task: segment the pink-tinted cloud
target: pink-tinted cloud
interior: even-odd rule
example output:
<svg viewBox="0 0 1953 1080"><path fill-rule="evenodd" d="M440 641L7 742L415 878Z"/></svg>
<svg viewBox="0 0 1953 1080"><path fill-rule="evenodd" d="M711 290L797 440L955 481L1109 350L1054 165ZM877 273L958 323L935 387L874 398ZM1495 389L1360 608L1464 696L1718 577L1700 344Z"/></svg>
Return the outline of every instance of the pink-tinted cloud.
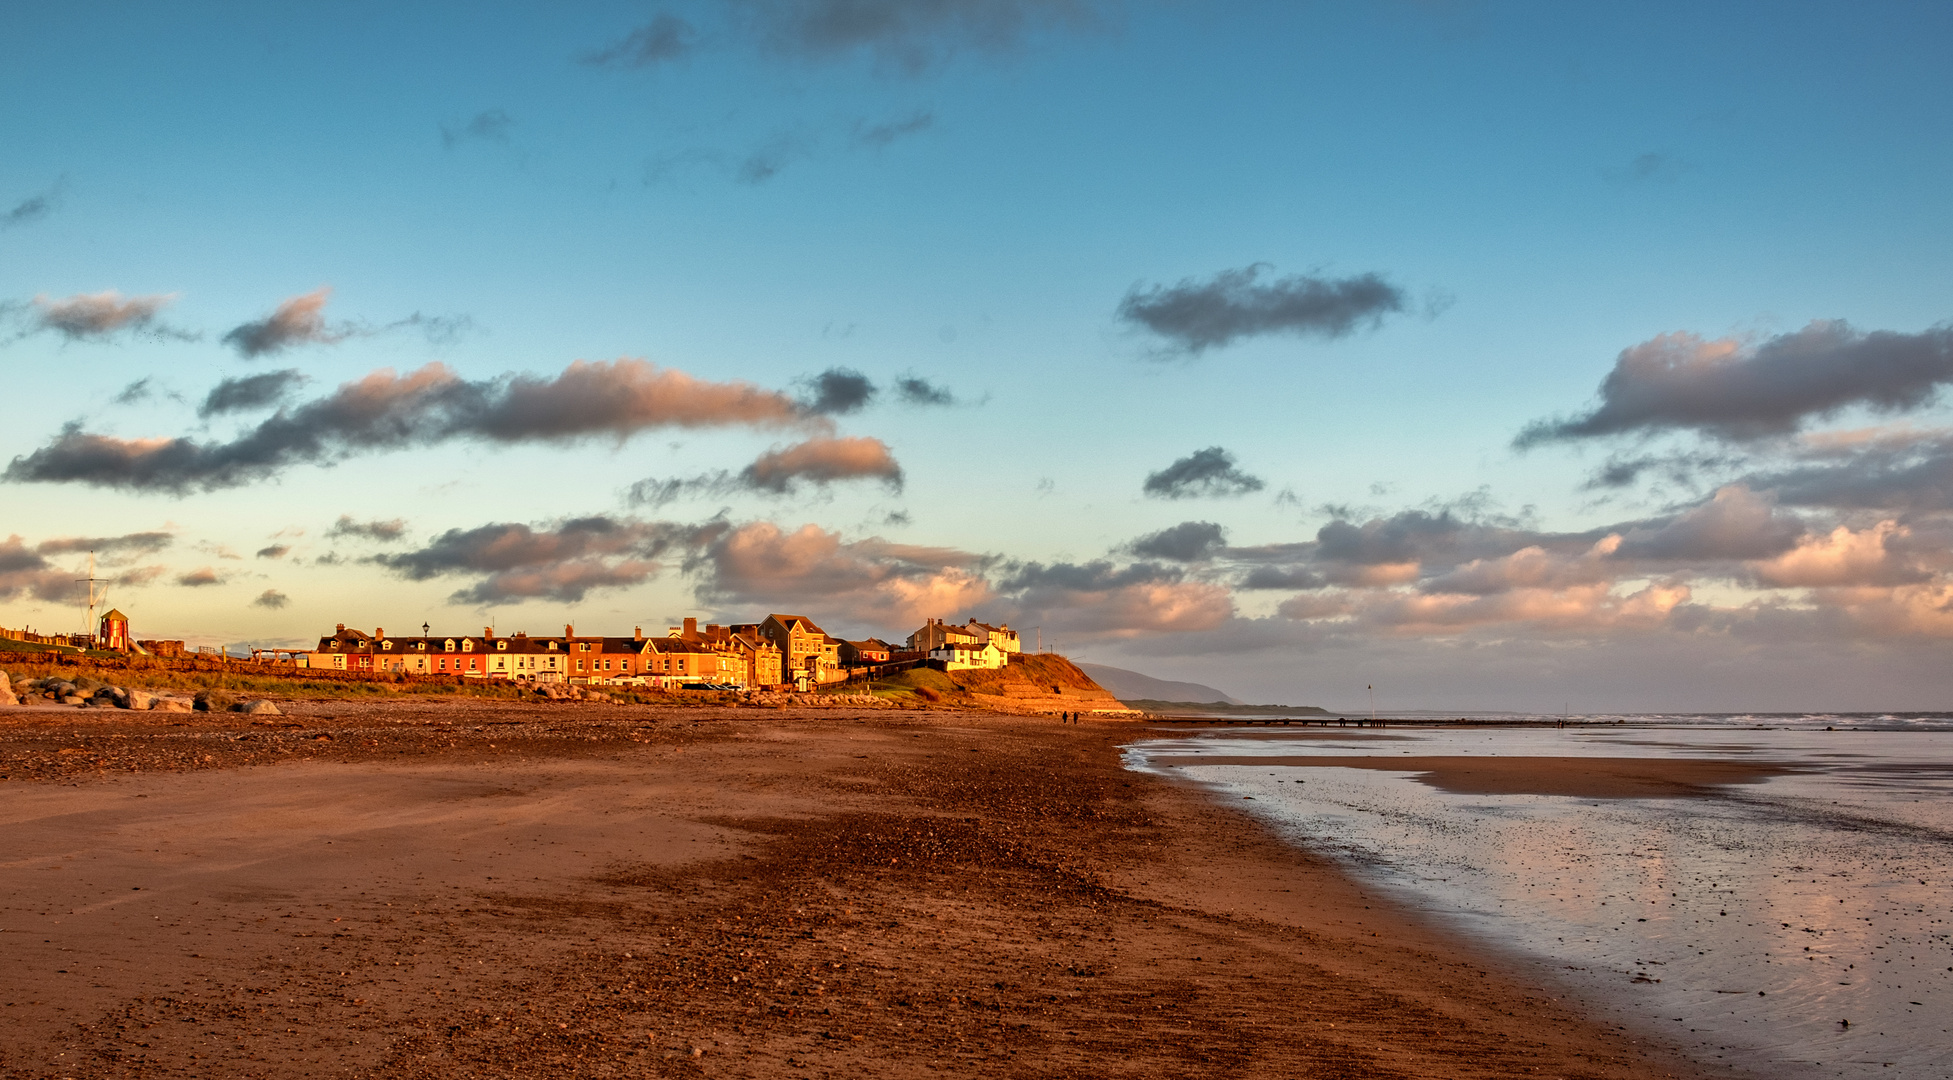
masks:
<svg viewBox="0 0 1953 1080"><path fill-rule="evenodd" d="M222 340L248 359L279 352L300 344L333 344L344 340L354 332L349 328L328 327L324 317L324 309L332 290L327 286L310 293L292 297L280 303L270 316L239 325L225 334Z"/></svg>
<svg viewBox="0 0 1953 1080"><path fill-rule="evenodd" d="M824 485L843 480L866 478L878 479L896 489L902 485L903 473L887 445L878 439L866 437L818 438L766 453L749 465L743 475L754 489L782 492L803 481Z"/></svg>

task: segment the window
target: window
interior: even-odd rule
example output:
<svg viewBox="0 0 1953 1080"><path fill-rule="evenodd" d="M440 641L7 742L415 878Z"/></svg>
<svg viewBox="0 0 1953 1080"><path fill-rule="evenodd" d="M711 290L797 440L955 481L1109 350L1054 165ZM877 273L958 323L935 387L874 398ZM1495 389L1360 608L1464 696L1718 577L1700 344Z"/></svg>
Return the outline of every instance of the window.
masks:
<svg viewBox="0 0 1953 1080"><path fill-rule="evenodd" d="M507 647L507 641L502 641L497 643L498 650L506 651Z"/></svg>
<svg viewBox="0 0 1953 1080"><path fill-rule="evenodd" d="M393 647L393 643L390 641L382 642L382 649L385 651L391 651Z"/></svg>

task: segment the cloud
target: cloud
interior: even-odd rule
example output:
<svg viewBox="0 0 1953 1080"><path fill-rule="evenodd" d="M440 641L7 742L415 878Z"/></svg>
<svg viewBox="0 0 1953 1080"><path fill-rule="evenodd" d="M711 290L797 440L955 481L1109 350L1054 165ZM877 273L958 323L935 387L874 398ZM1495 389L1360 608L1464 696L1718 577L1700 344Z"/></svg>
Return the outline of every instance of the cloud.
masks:
<svg viewBox="0 0 1953 1080"><path fill-rule="evenodd" d="M683 58L692 52L698 37L697 29L680 16L662 12L654 16L649 23L634 30L619 42L584 56L582 62L595 66L648 67L671 62Z"/></svg>
<svg viewBox="0 0 1953 1080"><path fill-rule="evenodd" d="M180 586L194 588L223 584L225 579L214 568L206 566L179 575L176 579L176 583Z"/></svg>
<svg viewBox="0 0 1953 1080"><path fill-rule="evenodd" d="M168 532L149 531L112 536L80 537L66 537L47 540L35 546L39 554L56 554L93 552L103 555L132 555L149 554L166 548L174 542L174 536Z"/></svg>
<svg viewBox="0 0 1953 1080"><path fill-rule="evenodd" d="M453 125L443 122L439 126L444 147L451 150L459 143L471 139L506 143L515 121L507 112L499 108L492 108L478 113L464 123Z"/></svg>
<svg viewBox="0 0 1953 1080"><path fill-rule="evenodd" d="M256 557L262 559L281 559L288 555L293 548L289 545L279 544L259 549L256 553Z"/></svg>
<svg viewBox="0 0 1953 1080"><path fill-rule="evenodd" d="M1252 569L1238 586L1247 590L1276 590L1303 591L1321 589L1330 583L1321 573L1304 568L1291 566L1260 566Z"/></svg>
<svg viewBox="0 0 1953 1080"><path fill-rule="evenodd" d="M1912 530L1891 519L1857 531L1841 524L1826 535L1805 537L1795 548L1755 566L1754 573L1760 584L1777 588L1821 588L1910 585L1930 581L1933 573L1913 563L1903 548Z"/></svg>
<svg viewBox="0 0 1953 1080"><path fill-rule="evenodd" d="M802 480L823 486L841 480L867 478L879 479L898 490L903 484L903 472L884 442L870 437L823 437L767 452L742 471L741 479L754 490L785 492Z"/></svg>
<svg viewBox="0 0 1953 1080"><path fill-rule="evenodd" d="M128 439L90 433L71 423L49 444L10 463L4 477L15 482L74 482L100 487L176 493L234 487L264 479L296 464L331 464L357 454L432 445L464 438L499 443L566 442L606 435L622 440L647 429L743 426L762 428L807 427L812 422L787 396L743 382L711 382L640 360L622 359L610 363L577 361L553 378L514 374L487 381L465 381L437 362L402 376L387 368L341 386L332 394L277 413L228 442L200 442L189 437Z"/></svg>
<svg viewBox="0 0 1953 1080"><path fill-rule="evenodd" d="M289 606L290 600L287 595L275 589L268 588L252 601L252 606L261 607L274 610L278 610Z"/></svg>
<svg viewBox="0 0 1953 1080"><path fill-rule="evenodd" d="M1741 483L1758 490L1773 490L1784 505L1923 513L1953 510L1953 431L1873 431L1852 439L1806 439L1789 461L1778 460L1743 477Z"/></svg>
<svg viewBox="0 0 1953 1080"><path fill-rule="evenodd" d="M1163 470L1149 474L1143 483L1142 492L1149 497L1172 499L1239 496L1265 488L1265 482L1238 469L1232 455L1221 446L1204 448L1175 461Z"/></svg>
<svg viewBox="0 0 1953 1080"><path fill-rule="evenodd" d="M402 519L357 521L350 515L342 514L325 535L329 538L347 537L360 538L382 542L389 542L399 539L406 532L406 522Z"/></svg>
<svg viewBox="0 0 1953 1080"><path fill-rule="evenodd" d="M1017 606L1019 623L1034 621L1045 628L1116 639L1148 634L1201 632L1216 628L1234 614L1231 595L1225 587L1210 583L1185 581L1181 570L1144 562L1120 566L1106 559L1085 563L1015 563L996 588Z"/></svg>
<svg viewBox="0 0 1953 1080"><path fill-rule="evenodd" d="M783 132L774 135L764 144L748 153L734 169L733 177L741 183L756 185L771 179L793 161L810 155L814 148L812 140L806 136L795 132Z"/></svg>
<svg viewBox="0 0 1953 1080"><path fill-rule="evenodd" d="M687 570L698 580L700 598L710 603L809 613L833 633L841 624L883 634L902 633L925 618L969 610L994 599L982 572L986 559L953 549L897 544L877 538L845 542L839 534L808 523L790 532L771 522L756 522L704 534L706 541L688 561Z"/></svg>
<svg viewBox="0 0 1953 1080"><path fill-rule="evenodd" d="M297 387L310 380L297 369L284 369L255 375L225 378L209 392L197 410L200 417L208 417L236 412L258 410L280 403Z"/></svg>
<svg viewBox="0 0 1953 1080"><path fill-rule="evenodd" d="M1377 327L1386 315L1407 311L1409 296L1373 272L1340 279L1303 275L1284 277L1262 284L1258 280L1268 264L1255 264L1240 269L1226 270L1205 281L1188 278L1173 286L1135 287L1119 303L1118 317L1168 340L1172 352L1198 356L1209 348L1226 346L1239 338L1275 334L1339 338L1361 327Z"/></svg>
<svg viewBox="0 0 1953 1080"><path fill-rule="evenodd" d="M1225 545L1225 530L1218 524L1201 521L1187 521L1163 530L1140 537L1126 546L1136 557L1160 559L1186 563L1202 562L1209 559Z"/></svg>
<svg viewBox="0 0 1953 1080"><path fill-rule="evenodd" d="M895 142L931 128L934 123L934 113L927 110L919 110L906 117L875 124L859 121L855 125L853 138L856 145L874 149L882 149Z"/></svg>
<svg viewBox="0 0 1953 1080"><path fill-rule="evenodd" d="M353 335L357 331L350 327L328 327L322 312L332 290L327 286L313 292L292 297L280 303L272 314L262 319L244 323L227 332L221 340L247 358L276 353L301 344L335 344Z"/></svg>
<svg viewBox="0 0 1953 1080"><path fill-rule="evenodd" d="M1599 388L1600 405L1579 417L1534 422L1514 440L1520 449L1551 442L1686 429L1730 442L1791 433L1807 420L1826 417L1858 405L1887 413L1916 409L1933 400L1942 385L1953 380L1953 326L1941 325L1915 335L1882 330L1863 334L1840 320L1820 321L1752 346L1730 339L1710 341L1685 332L1663 334L1623 351Z"/></svg>
<svg viewBox="0 0 1953 1080"><path fill-rule="evenodd" d="M866 52L880 63L912 75L921 73L968 49L995 55L1017 50L1037 31L1059 28L1083 28L1097 23L1100 4L1083 0L746 0L741 9L748 27L770 50L808 60L839 60Z"/></svg>
<svg viewBox="0 0 1953 1080"><path fill-rule="evenodd" d="M871 403L879 391L872 382L858 370L833 367L804 381L809 392L804 405L809 412L826 415L841 415L859 411Z"/></svg>
<svg viewBox="0 0 1953 1080"><path fill-rule="evenodd" d="M59 298L37 295L28 305L4 304L5 310L26 315L27 329L22 333L54 332L68 341L107 340L119 335L142 336L157 339L191 340L195 335L168 327L157 318L162 309L175 300L175 294L159 294L124 297L114 289L92 294L80 294Z"/></svg>
<svg viewBox="0 0 1953 1080"><path fill-rule="evenodd" d="M13 600L25 594L46 602L64 602L76 594L76 573L57 569L40 553L27 547L19 535L12 535L0 544L0 600Z"/></svg>
<svg viewBox="0 0 1953 1080"><path fill-rule="evenodd" d="M894 385L897 394L905 404L920 406L951 406L957 403L955 396L948 389L937 386L920 377L914 376L901 376L896 379Z"/></svg>
<svg viewBox="0 0 1953 1080"><path fill-rule="evenodd" d="M374 555L364 560L416 581L452 575L477 576L481 579L449 596L449 603L487 605L537 598L579 603L589 592L635 586L653 578L661 567L656 560L672 547L689 539L689 529L664 523L648 523L600 516L567 519L541 528L519 523L495 523L467 530L450 529L419 549L403 553Z"/></svg>
<svg viewBox="0 0 1953 1080"><path fill-rule="evenodd" d="M113 403L120 405L137 404L154 396L153 377L145 377L129 383L112 399Z"/></svg>
<svg viewBox="0 0 1953 1080"><path fill-rule="evenodd" d="M48 216L59 204L65 181L61 181L40 193L26 197L0 214L0 231L36 222Z"/></svg>
<svg viewBox="0 0 1953 1080"><path fill-rule="evenodd" d="M133 568L119 573L111 579L111 585L125 587L143 587L149 585L167 573L167 566L151 565L146 567Z"/></svg>
<svg viewBox="0 0 1953 1080"><path fill-rule="evenodd" d="M1777 513L1774 499L1736 484L1717 490L1711 499L1671 518L1626 529L1616 555L1621 558L1696 561L1769 558L1793 547L1807 530L1801 519Z"/></svg>

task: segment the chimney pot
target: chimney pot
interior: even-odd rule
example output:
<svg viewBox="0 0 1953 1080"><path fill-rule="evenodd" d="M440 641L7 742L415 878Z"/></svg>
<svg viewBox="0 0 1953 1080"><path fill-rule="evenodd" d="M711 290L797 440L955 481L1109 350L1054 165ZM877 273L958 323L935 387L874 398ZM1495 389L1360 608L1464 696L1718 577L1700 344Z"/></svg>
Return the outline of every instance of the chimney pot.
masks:
<svg viewBox="0 0 1953 1080"><path fill-rule="evenodd" d="M484 632L483 637L486 639L492 639L494 636L494 632L492 627L484 627Z"/></svg>
<svg viewBox="0 0 1953 1080"><path fill-rule="evenodd" d="M634 626L634 640L642 642L644 638L643 632L641 626Z"/></svg>
<svg viewBox="0 0 1953 1080"><path fill-rule="evenodd" d="M384 628L376 628L374 636L376 638L385 638Z"/></svg>
<svg viewBox="0 0 1953 1080"><path fill-rule="evenodd" d="M346 630L345 624L341 623L336 625L336 632L342 633Z"/></svg>
<svg viewBox="0 0 1953 1080"><path fill-rule="evenodd" d="M575 637L573 625L566 624L564 632L565 639Z"/></svg>

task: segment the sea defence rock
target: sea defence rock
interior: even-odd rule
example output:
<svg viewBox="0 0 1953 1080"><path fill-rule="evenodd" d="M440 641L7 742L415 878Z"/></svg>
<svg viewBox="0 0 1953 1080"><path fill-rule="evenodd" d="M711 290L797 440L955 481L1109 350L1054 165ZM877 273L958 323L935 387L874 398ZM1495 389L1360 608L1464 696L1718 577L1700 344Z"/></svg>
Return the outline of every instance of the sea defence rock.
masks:
<svg viewBox="0 0 1953 1080"><path fill-rule="evenodd" d="M193 703L179 698L159 697L152 707L152 711L179 713L189 713L195 711Z"/></svg>
<svg viewBox="0 0 1953 1080"><path fill-rule="evenodd" d="M233 711L254 715L275 716L284 715L273 702L266 700L254 700L237 704L232 707Z"/></svg>
<svg viewBox="0 0 1953 1080"><path fill-rule="evenodd" d="M157 695L149 692L137 690L128 690L125 708L138 711L147 711L153 709L159 699Z"/></svg>
<svg viewBox="0 0 1953 1080"><path fill-rule="evenodd" d="M19 705L19 700L12 687L9 677L6 672L0 670L0 706Z"/></svg>

